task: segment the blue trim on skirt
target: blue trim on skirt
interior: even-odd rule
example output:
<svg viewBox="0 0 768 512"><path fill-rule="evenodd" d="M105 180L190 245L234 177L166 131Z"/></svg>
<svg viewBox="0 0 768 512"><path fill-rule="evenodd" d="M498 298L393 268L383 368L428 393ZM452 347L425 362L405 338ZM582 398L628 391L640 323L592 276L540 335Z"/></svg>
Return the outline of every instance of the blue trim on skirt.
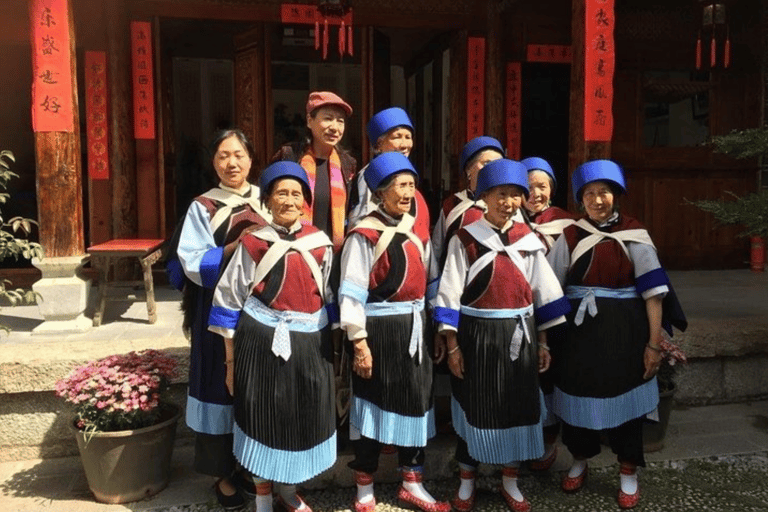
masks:
<svg viewBox="0 0 768 512"><path fill-rule="evenodd" d="M256 476L266 480L289 484L296 484L304 482L316 476L335 464L337 448L336 432L325 441L308 450L298 451L281 450L269 447L249 437L235 423L234 428L234 455L245 468Z"/></svg>
<svg viewBox="0 0 768 512"><path fill-rule="evenodd" d="M220 435L231 434L234 422L234 409L232 405L217 404L201 401L192 396L188 395L186 406L186 423L189 428L199 433L214 435Z"/></svg>
<svg viewBox="0 0 768 512"><path fill-rule="evenodd" d="M652 412L658 406L659 398L657 379L655 377L641 385L615 397L603 398L572 396L555 387L553 405L555 412L562 420L571 425L594 430L613 428Z"/></svg>
<svg viewBox="0 0 768 512"><path fill-rule="evenodd" d="M406 416L383 410L374 404L368 401L353 395L350 413L350 424L356 428L362 436L379 441L380 443L406 447L425 447L428 440L436 435L434 409L430 408L423 416L419 417Z"/></svg>
<svg viewBox="0 0 768 512"><path fill-rule="evenodd" d="M554 412L554 408L553 404L554 400L554 396L553 393L548 393L543 395L545 407L548 409L543 421L543 426L546 427L554 425L559 423L559 420L557 416Z"/></svg>
<svg viewBox="0 0 768 512"><path fill-rule="evenodd" d="M467 443L469 455L480 463L495 464L503 464L540 458L544 453L545 448L543 439L542 422L547 413L543 398L540 392L541 414L537 424L512 427L504 429L483 429L472 426L467 420L466 415L458 401L452 395L451 402L452 422L457 435Z"/></svg>

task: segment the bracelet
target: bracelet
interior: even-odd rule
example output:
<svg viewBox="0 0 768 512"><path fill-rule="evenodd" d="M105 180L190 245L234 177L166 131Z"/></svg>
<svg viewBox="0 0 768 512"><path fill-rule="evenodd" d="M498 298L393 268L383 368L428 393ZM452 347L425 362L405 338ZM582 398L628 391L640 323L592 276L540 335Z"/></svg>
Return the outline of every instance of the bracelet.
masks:
<svg viewBox="0 0 768 512"><path fill-rule="evenodd" d="M459 350L460 347L458 345L453 348L449 350L448 350L447 354L450 355L454 353Z"/></svg>
<svg viewBox="0 0 768 512"><path fill-rule="evenodd" d="M334 351L334 355L338 355L337 356L341 354L341 352L339 351Z"/></svg>
<svg viewBox="0 0 768 512"><path fill-rule="evenodd" d="M545 351L550 351L550 347L548 345L544 344L539 344L539 348L542 349L547 350Z"/></svg>
<svg viewBox="0 0 768 512"><path fill-rule="evenodd" d="M228 359L230 360L225 360L225 365L233 364L234 363L234 359Z"/></svg>
<svg viewBox="0 0 768 512"><path fill-rule="evenodd" d="M650 343L651 342L647 343L647 347L653 350L658 353L662 353L663 352L662 348L658 347L655 347L650 344Z"/></svg>

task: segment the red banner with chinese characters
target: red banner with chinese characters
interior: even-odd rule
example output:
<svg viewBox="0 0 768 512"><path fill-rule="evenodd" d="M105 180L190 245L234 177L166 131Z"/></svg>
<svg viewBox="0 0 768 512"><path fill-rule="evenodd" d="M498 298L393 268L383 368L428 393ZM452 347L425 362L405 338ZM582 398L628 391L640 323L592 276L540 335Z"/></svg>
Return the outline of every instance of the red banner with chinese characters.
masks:
<svg viewBox="0 0 768 512"><path fill-rule="evenodd" d="M326 18L324 18L315 5L303 4L281 4L281 22L284 24L312 24L324 22ZM332 25L339 25L343 22L348 26L352 24L353 20L352 9L342 17L332 16L327 16L327 22Z"/></svg>
<svg viewBox="0 0 768 512"><path fill-rule="evenodd" d="M93 180L104 180L109 179L109 155L108 150L109 146L107 108L108 103L106 71L106 53L102 51L86 51L85 56L85 90L88 169L88 176Z"/></svg>
<svg viewBox="0 0 768 512"><path fill-rule="evenodd" d="M557 63L566 64L570 64L572 60L572 53L570 45L528 44L527 49L526 61L531 62Z"/></svg>
<svg viewBox="0 0 768 512"><path fill-rule="evenodd" d="M613 124L612 108L613 94L613 80L615 61L615 47L613 34L615 25L614 0L586 0L585 55L585 87L584 91L585 99L585 136L585 141L608 141L612 140Z"/></svg>
<svg viewBox="0 0 768 512"><path fill-rule="evenodd" d="M481 37L468 37L467 94L467 140L483 135L484 131L484 110L485 76L485 39Z"/></svg>
<svg viewBox="0 0 768 512"><path fill-rule="evenodd" d="M134 135L136 139L155 139L154 93L152 59L152 32L151 23L132 21L131 26L131 39L133 90L134 124Z"/></svg>
<svg viewBox="0 0 768 512"><path fill-rule="evenodd" d="M516 160L520 160L521 154L521 89L522 85L521 80L521 64L518 62L509 62L506 67L505 98L506 124L506 143L507 157Z"/></svg>
<svg viewBox="0 0 768 512"><path fill-rule="evenodd" d="M31 26L33 71L32 94L32 123L34 132L74 132L74 120L72 104L73 93L72 88L68 0L30 0L30 18ZM6 74L13 71L5 69Z"/></svg>

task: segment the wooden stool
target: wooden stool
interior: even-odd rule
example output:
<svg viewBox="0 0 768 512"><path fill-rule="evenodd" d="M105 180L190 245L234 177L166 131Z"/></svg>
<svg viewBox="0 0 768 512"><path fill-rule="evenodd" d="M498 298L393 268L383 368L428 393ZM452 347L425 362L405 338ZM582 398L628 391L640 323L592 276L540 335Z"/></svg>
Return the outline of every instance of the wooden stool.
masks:
<svg viewBox="0 0 768 512"><path fill-rule="evenodd" d="M120 258L137 257L141 265L143 273L143 282L147 307L149 324L154 324L157 319L156 307L154 295L151 266L160 259L162 253L161 249L164 239L116 239L90 247L86 250L91 256L92 266L99 271L100 276L98 305L93 320L93 326L99 326L102 322L107 296L108 288L141 286L141 281L125 281L109 283L108 279L111 266Z"/></svg>

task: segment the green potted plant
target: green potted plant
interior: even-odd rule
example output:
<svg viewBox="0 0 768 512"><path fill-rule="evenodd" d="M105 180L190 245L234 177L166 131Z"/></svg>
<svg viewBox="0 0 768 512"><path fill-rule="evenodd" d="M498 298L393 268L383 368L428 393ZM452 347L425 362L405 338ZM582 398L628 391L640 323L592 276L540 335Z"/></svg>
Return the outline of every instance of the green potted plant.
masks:
<svg viewBox="0 0 768 512"><path fill-rule="evenodd" d="M31 242L26 238L32 233L32 225L38 224L33 220L17 216L6 221L0 209L0 262L10 258L17 260L21 257L28 259L35 258L43 259L43 250L39 243ZM0 279L0 297L12 306L23 304L33 304L35 300L35 293L30 290L25 290L20 288L14 289L9 288L11 282L5 279ZM4 191L8 190L8 181L19 176L10 170L10 163L16 162L13 153L4 149L0 154L0 186ZM11 195L7 192L0 192L0 204L6 204ZM14 233L22 232L23 238L18 238ZM1 330L10 331L6 326L0 325Z"/></svg>
<svg viewBox="0 0 768 512"><path fill-rule="evenodd" d="M150 350L110 356L79 366L56 384L56 394L74 406L76 417L71 424L76 437L89 486L97 501L108 503L121 503L134 501L153 495L167 486L170 474L170 461L180 408L168 402L167 397L171 379L176 376L177 361L158 350Z"/></svg>
<svg viewBox="0 0 768 512"><path fill-rule="evenodd" d="M751 242L750 267L753 271L764 272L765 256L765 241L768 237L768 191L765 187L762 191L744 196L739 196L729 192L736 200L731 201L717 200L687 201L705 211L712 213L719 225L742 225L746 228L739 236L750 237ZM729 155L737 159L758 158L759 166L762 167L768 154L768 126L740 130L735 130L725 135L713 136L710 141L715 152Z"/></svg>
<svg viewBox="0 0 768 512"><path fill-rule="evenodd" d="M676 389L675 376L679 365L688 363L685 353L667 337L667 333L663 331L661 344L662 354L662 360L656 377L659 389L658 422L644 424L643 438L645 452L659 451L664 445L664 440L673 404L674 393Z"/></svg>

